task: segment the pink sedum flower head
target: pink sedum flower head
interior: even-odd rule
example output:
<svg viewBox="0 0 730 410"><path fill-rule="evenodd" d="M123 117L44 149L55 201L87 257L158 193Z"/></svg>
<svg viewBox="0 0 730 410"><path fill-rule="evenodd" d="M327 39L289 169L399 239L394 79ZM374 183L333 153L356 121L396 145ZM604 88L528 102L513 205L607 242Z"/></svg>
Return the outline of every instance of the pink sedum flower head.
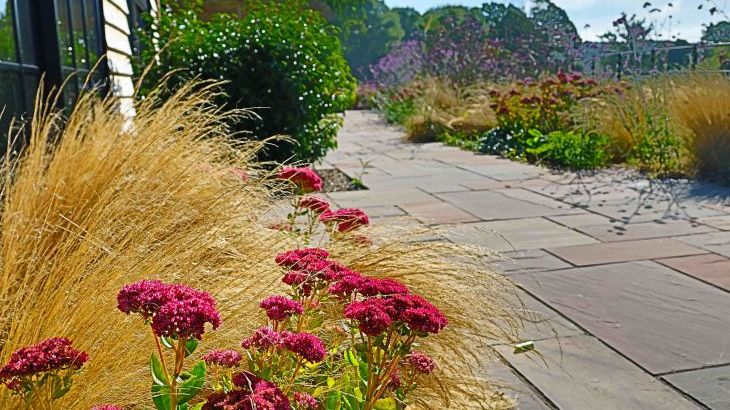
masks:
<svg viewBox="0 0 730 410"><path fill-rule="evenodd" d="M323 185L322 180L310 167L284 167L279 170L277 177L283 180L287 180L294 184L303 193L309 193L322 191Z"/></svg>
<svg viewBox="0 0 730 410"><path fill-rule="evenodd" d="M242 360L242 355L237 351L230 349L217 349L219 350L214 350L204 355L202 359L206 362L207 365L215 365L228 368L232 368L237 366Z"/></svg>
<svg viewBox="0 0 730 410"><path fill-rule="evenodd" d="M299 392L294 392L294 399L297 404L297 410L314 410L318 409L319 403L314 397L308 394Z"/></svg>
<svg viewBox="0 0 730 410"><path fill-rule="evenodd" d="M295 333L286 331L281 333L282 337L280 345L285 349L301 357L310 362L315 363L322 361L326 356L326 349L324 343L315 335L307 333Z"/></svg>
<svg viewBox="0 0 730 410"><path fill-rule="evenodd" d="M317 214L321 214L322 213L330 210L330 205L327 201L317 197L309 196L301 199L299 203L299 207L309 210Z"/></svg>
<svg viewBox="0 0 730 410"><path fill-rule="evenodd" d="M412 352L408 357L408 363L418 372L424 374L429 374L433 373L437 366L434 360L429 356L422 352Z"/></svg>
<svg viewBox="0 0 730 410"><path fill-rule="evenodd" d="M268 317L274 321L280 321L285 320L295 314L301 315L303 312L303 308L302 304L284 296L276 295L277 296L272 296L265 299L260 303L260 307L265 310Z"/></svg>
<svg viewBox="0 0 730 410"><path fill-rule="evenodd" d="M118 309L124 313L128 314L135 313L142 315L145 320L150 320L167 301L168 297L169 285L163 283L155 280L143 280L138 282L126 285L120 290L117 296Z"/></svg>
<svg viewBox="0 0 730 410"><path fill-rule="evenodd" d="M281 343L281 335L269 327L261 327L254 332L253 335L247 338L242 341L242 347L248 350L252 348L263 350L277 346Z"/></svg>
<svg viewBox="0 0 730 410"><path fill-rule="evenodd" d="M305 263L311 260L317 260L329 258L329 253L327 250L319 248L302 248L281 253L276 256L275 261L278 265L287 268L292 269L296 268L297 265Z"/></svg>
<svg viewBox="0 0 730 410"><path fill-rule="evenodd" d="M368 279L357 272L351 271L345 274L344 274L334 283L328 288L328 292L331 294L344 297L349 297L354 292L358 290L362 284L362 283Z"/></svg>
<svg viewBox="0 0 730 410"><path fill-rule="evenodd" d="M89 357L87 353L74 349L69 339L57 337L45 340L33 345L21 348L12 353L7 364L0 369L0 380L12 389L22 388L20 378L50 371L69 369L79 369L87 362Z"/></svg>
<svg viewBox="0 0 730 410"><path fill-rule="evenodd" d="M399 294L404 295L409 293L408 287L402 283L396 280L388 278L381 279L377 278L366 278L361 282L357 288L358 293L366 297L393 295Z"/></svg>
<svg viewBox="0 0 730 410"><path fill-rule="evenodd" d="M101 405L93 406L91 410L125 410L120 406L112 404L105 404Z"/></svg>
<svg viewBox="0 0 730 410"><path fill-rule="evenodd" d="M326 211L320 215L319 220L327 225L334 224L339 232L348 232L360 227L369 225L369 218L362 210L355 208L346 208L335 211Z"/></svg>
<svg viewBox="0 0 730 410"><path fill-rule="evenodd" d="M200 340L205 331L205 324L210 323L214 330L218 328L221 322L220 315L216 308L215 300L207 293L182 285L169 285L168 301L162 306L152 319L152 330L159 336L171 337L180 339L193 337Z"/></svg>
<svg viewBox="0 0 730 410"><path fill-rule="evenodd" d="M346 318L354 320L358 322L358 326L361 332L369 336L377 336L383 333L393 324L393 320L389 314L384 299L375 298L352 302L345 307L344 314Z"/></svg>
<svg viewBox="0 0 730 410"><path fill-rule="evenodd" d="M405 322L411 329L421 333L430 333L434 334L438 333L448 324L448 320L436 307L421 296L409 294L410 295L393 295L385 300L386 307L390 316L395 320Z"/></svg>
<svg viewBox="0 0 730 410"><path fill-rule="evenodd" d="M291 405L289 400L276 384L260 378L248 372L244 372L234 375L233 383L237 388L227 393L215 393L210 395L205 405L203 405L202 410L291 410Z"/></svg>

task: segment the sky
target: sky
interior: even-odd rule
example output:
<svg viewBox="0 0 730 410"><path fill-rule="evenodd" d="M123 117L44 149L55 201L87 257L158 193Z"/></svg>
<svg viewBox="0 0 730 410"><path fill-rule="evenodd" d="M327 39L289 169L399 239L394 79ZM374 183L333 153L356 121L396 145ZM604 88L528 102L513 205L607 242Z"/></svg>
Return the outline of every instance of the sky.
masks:
<svg viewBox="0 0 730 410"><path fill-rule="evenodd" d="M730 13L730 0L645 0L652 3L651 7L643 8L644 0L552 0L555 4L565 9L567 13L576 26L584 40L597 40L598 35L602 34L612 28L611 23L625 11L628 15L635 14L640 17L647 17L647 21L653 21L658 28L657 32L662 34L662 39L668 39L674 36L690 41L698 41L702 34L702 24L724 20L724 16L717 13L712 18L708 11L713 2L720 9ZM487 0L384 0L391 7L412 7L422 12L437 6L450 5L479 6ZM494 0L505 3L509 2L520 7L529 7L530 0ZM654 7L662 10L649 13ZM696 9L700 4L704 5L702 10Z"/></svg>

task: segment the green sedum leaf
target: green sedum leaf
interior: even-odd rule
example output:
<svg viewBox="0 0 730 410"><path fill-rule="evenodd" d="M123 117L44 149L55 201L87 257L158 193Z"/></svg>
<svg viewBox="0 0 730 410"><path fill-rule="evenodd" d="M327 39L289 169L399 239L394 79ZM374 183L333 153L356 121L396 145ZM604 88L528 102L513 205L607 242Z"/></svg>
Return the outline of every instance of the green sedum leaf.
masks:
<svg viewBox="0 0 730 410"><path fill-rule="evenodd" d="M179 385L178 394L178 403L186 403L198 394L203 386L205 381L206 369L206 365L204 361L198 361L190 372L184 373L184 381Z"/></svg>
<svg viewBox="0 0 730 410"><path fill-rule="evenodd" d="M150 370L154 385L163 386L167 386L170 384L166 374L163 366L160 360L156 354L152 353L150 359Z"/></svg>

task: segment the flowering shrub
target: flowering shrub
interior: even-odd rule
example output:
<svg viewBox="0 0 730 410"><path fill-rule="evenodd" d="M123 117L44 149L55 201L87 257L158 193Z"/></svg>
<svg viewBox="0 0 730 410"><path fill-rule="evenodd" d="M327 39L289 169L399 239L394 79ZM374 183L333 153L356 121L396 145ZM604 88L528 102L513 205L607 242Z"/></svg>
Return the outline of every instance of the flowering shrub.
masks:
<svg viewBox="0 0 730 410"><path fill-rule="evenodd" d="M579 130L574 134L570 133L576 126L576 111L584 100L592 99L622 91L619 87L606 87L589 78L585 78L580 74L559 72L554 75L547 76L538 81L529 78L515 83L507 90L492 89L490 96L493 100L491 107L496 113L497 127L485 135L479 143L479 151L503 155L508 157L536 161L544 160L550 164L582 169L605 165L609 159L605 152L606 139L600 135Z"/></svg>
<svg viewBox="0 0 730 410"><path fill-rule="evenodd" d="M12 353L8 362L0 370L0 381L15 395L19 396L26 406L30 406L34 403L49 403L65 395L71 388L73 375L78 372L89 359L88 354L73 348L70 339L55 337L21 349Z"/></svg>
<svg viewBox="0 0 730 410"><path fill-rule="evenodd" d="M151 328L158 352L151 354L152 400L158 410L187 409L195 402L195 408L205 410L252 409L347 409L351 410L402 408L417 385L418 377L435 372L436 364L428 355L414 349L422 338L439 333L449 322L438 308L422 297L411 293L407 286L393 279L371 277L358 273L331 259L328 251L320 248L302 248L278 254L275 261L283 270L282 281L290 286L289 295L273 295L262 300L260 306L267 316L267 323L241 342L245 355L233 349L216 349L208 353L188 371L184 371L184 359L195 351L208 323L215 329L221 324L214 300L206 293L181 285L146 280L124 286L117 296L119 310L127 314L137 313ZM72 350L67 339L53 339L43 344L17 352L1 374L20 377L52 369L79 368L86 359L85 354ZM33 357L36 351L64 352L50 357L52 362L32 362L30 367L18 358ZM169 367L166 363L163 346L173 351L174 361ZM118 409L113 405L96 406L100 410ZM206 379L210 390L203 390Z"/></svg>
<svg viewBox="0 0 730 410"><path fill-rule="evenodd" d="M219 365L224 362L231 363L235 357L231 353L212 352L193 366L190 371L184 371L184 359L195 351L205 331L205 323L211 324L214 329L220 326L221 320L214 299L208 294L184 285L145 280L124 286L119 292L117 298L119 310L127 314L135 313L140 315L146 325L150 325L157 350L150 358L150 368L152 376L152 400L158 410L168 410L187 409L187 403L197 395L203 386L206 374L206 361ZM162 345L174 353L174 361L170 367L166 363Z"/></svg>

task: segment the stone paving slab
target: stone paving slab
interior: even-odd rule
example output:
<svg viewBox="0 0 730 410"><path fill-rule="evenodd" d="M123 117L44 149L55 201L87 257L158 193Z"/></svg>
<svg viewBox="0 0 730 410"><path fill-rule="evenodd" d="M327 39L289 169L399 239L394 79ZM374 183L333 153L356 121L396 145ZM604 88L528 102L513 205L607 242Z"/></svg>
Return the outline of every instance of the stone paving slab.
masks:
<svg viewBox="0 0 730 410"><path fill-rule="evenodd" d="M575 229L588 235L604 242L611 242L633 240L661 238L696 234L714 232L714 228L685 220L678 220L676 221L671 221L632 223L628 224L620 223L581 226L577 226Z"/></svg>
<svg viewBox="0 0 730 410"><path fill-rule="evenodd" d="M509 252L502 253L505 259L495 262L496 268L505 275L562 269L573 267L571 265L549 253L539 249L526 250Z"/></svg>
<svg viewBox="0 0 730 410"><path fill-rule="evenodd" d="M538 343L539 355L514 355L511 347L499 347L498 350L503 357L542 392L553 403L560 409L569 410L586 410L590 409L613 410L639 409L644 410L687 410L700 408L660 381L652 377L607 347L591 336L574 336L557 340Z"/></svg>
<svg viewBox="0 0 730 410"><path fill-rule="evenodd" d="M687 394L693 397L712 410L726 410L730 409L730 366L722 366L720 367L710 368L693 371L679 373L663 376L663 378L673 385Z"/></svg>
<svg viewBox="0 0 730 410"><path fill-rule="evenodd" d="M664 259L657 260L662 264L699 279L730 291L730 259L719 255L711 254Z"/></svg>
<svg viewBox="0 0 730 410"><path fill-rule="evenodd" d="M593 265L632 261L694 255L707 253L707 251L687 244L676 239L661 238L663 239L654 239L606 243L601 243L546 249L551 253L577 266Z"/></svg>
<svg viewBox="0 0 730 410"><path fill-rule="evenodd" d="M511 219L573 214L585 212L578 209L557 209L546 206L508 197L502 193L490 191L472 191L468 192L463 192L447 194L439 194L438 197L470 213L480 217L484 220L492 220Z"/></svg>
<svg viewBox="0 0 730 410"><path fill-rule="evenodd" d="M565 246L583 244L599 244L596 240L543 218L526 218L514 220L483 222L462 225L448 229L446 235L451 240L458 243L465 243L480 246L484 246L494 251L503 252L546 248L552 246Z"/></svg>
<svg viewBox="0 0 730 410"><path fill-rule="evenodd" d="M677 239L697 247L728 257L730 257L730 232L718 232L714 233L710 233L679 238Z"/></svg>
<svg viewBox="0 0 730 410"><path fill-rule="evenodd" d="M406 203L399 205L406 213L414 217L420 221L427 224L451 224L471 222L475 222L481 219L456 207L445 202L434 199L433 201L421 203Z"/></svg>
<svg viewBox="0 0 730 410"><path fill-rule="evenodd" d="M730 363L730 298L727 293L653 262L634 262L513 276L520 285L617 350L654 374L699 368L704 366Z"/></svg>

